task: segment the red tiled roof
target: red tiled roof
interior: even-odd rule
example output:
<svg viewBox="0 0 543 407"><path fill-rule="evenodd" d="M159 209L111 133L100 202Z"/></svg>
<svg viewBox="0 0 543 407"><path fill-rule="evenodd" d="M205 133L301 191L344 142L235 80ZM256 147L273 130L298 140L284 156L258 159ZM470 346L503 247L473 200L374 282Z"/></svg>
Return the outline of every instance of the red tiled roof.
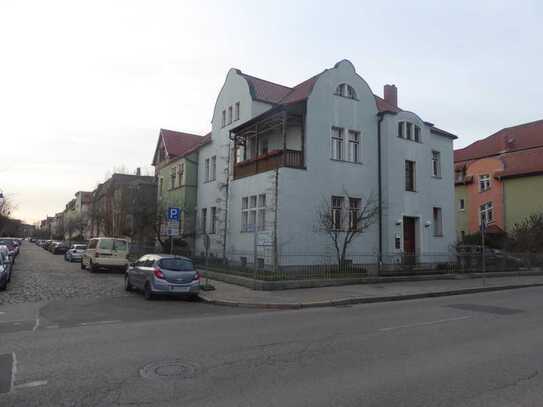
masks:
<svg viewBox="0 0 543 407"><path fill-rule="evenodd" d="M504 165L504 170L496 173L495 176L504 178L505 177L509 177L532 174L543 173L543 147L528 149L507 153L500 157Z"/></svg>
<svg viewBox="0 0 543 407"><path fill-rule="evenodd" d="M309 79L299 84L292 88L290 92L281 100L281 104L288 104L297 102L305 100L309 97L318 78L322 73L316 75Z"/></svg>
<svg viewBox="0 0 543 407"><path fill-rule="evenodd" d="M537 147L543 146L543 120L533 122L511 127L505 128L484 139L477 141L466 147L455 151L454 154L454 161L457 162L472 160L480 158L498 155L507 152L522 150Z"/></svg>
<svg viewBox="0 0 543 407"><path fill-rule="evenodd" d="M169 159L182 156L195 151L202 145L209 142L211 133L210 133L203 137L195 134L174 131L165 129L160 129L159 137L153 159L153 165L157 165L157 155L161 140L162 140Z"/></svg>
<svg viewBox="0 0 543 407"><path fill-rule="evenodd" d="M283 98L291 91L291 88L282 85L258 78L245 74L240 71L239 70L239 74L246 79L249 85L252 95L254 99L274 104L278 103Z"/></svg>
<svg viewBox="0 0 543 407"><path fill-rule="evenodd" d="M379 112L389 111L396 112L396 113L402 111L402 109L387 102L382 98L376 95L374 95L376 102L377 108Z"/></svg>

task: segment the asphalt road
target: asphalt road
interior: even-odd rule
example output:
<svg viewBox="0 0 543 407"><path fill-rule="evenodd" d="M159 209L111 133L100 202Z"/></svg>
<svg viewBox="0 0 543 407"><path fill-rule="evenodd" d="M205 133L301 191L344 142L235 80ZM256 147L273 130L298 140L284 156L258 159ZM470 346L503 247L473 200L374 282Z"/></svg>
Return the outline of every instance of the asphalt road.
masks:
<svg viewBox="0 0 543 407"><path fill-rule="evenodd" d="M101 298L55 298L48 301L0 305L1 325L12 327L0 332L0 392L0 406L369 406L543 406L543 288L515 290L432 299L331 308L263 312L180 301L145 302L138 294L105 295ZM39 263L42 253L25 248L18 264ZM73 268L83 281L89 276ZM23 319L15 326L17 316Z"/></svg>

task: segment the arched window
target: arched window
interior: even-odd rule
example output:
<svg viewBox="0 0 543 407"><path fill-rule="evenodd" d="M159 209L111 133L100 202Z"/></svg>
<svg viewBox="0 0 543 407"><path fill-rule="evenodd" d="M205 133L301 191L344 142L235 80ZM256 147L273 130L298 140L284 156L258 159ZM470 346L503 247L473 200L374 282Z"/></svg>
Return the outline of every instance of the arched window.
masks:
<svg viewBox="0 0 543 407"><path fill-rule="evenodd" d="M341 83L343 84L338 85L335 92L336 95L352 99L357 99L356 93L353 87L345 83Z"/></svg>

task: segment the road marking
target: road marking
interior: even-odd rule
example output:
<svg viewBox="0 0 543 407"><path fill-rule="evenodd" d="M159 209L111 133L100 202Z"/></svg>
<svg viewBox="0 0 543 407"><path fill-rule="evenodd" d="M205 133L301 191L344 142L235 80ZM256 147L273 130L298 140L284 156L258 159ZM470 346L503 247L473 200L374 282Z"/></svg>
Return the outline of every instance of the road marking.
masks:
<svg viewBox="0 0 543 407"><path fill-rule="evenodd" d="M29 388L36 387L40 386L45 385L48 383L46 380L41 380L37 381L34 381L21 384L15 386L16 389L25 388Z"/></svg>
<svg viewBox="0 0 543 407"><path fill-rule="evenodd" d="M17 361L15 352L13 352L12 355L12 368L11 383L10 392L13 391L15 382L17 367Z"/></svg>
<svg viewBox="0 0 543 407"><path fill-rule="evenodd" d="M469 319L472 317L470 316L463 316L461 317L460 317L445 319L430 321L411 324L395 326L393 327L387 327L379 329L379 331L384 332L400 329L416 327L431 325L438 324L455 321Z"/></svg>
<svg viewBox="0 0 543 407"><path fill-rule="evenodd" d="M103 321L97 321L81 323L78 325L83 326L99 325L104 324L112 324L122 322L121 320L107 320Z"/></svg>

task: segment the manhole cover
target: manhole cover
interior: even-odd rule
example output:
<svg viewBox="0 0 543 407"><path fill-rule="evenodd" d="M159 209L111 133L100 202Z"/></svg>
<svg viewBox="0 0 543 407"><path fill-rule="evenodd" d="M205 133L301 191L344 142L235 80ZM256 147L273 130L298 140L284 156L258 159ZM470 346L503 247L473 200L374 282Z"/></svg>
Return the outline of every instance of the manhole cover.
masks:
<svg viewBox="0 0 543 407"><path fill-rule="evenodd" d="M178 360L167 360L165 361L153 362L146 365L140 370L140 375L145 378L151 379L156 378L166 378L187 379L192 377L196 374L197 366L192 363L188 363Z"/></svg>

